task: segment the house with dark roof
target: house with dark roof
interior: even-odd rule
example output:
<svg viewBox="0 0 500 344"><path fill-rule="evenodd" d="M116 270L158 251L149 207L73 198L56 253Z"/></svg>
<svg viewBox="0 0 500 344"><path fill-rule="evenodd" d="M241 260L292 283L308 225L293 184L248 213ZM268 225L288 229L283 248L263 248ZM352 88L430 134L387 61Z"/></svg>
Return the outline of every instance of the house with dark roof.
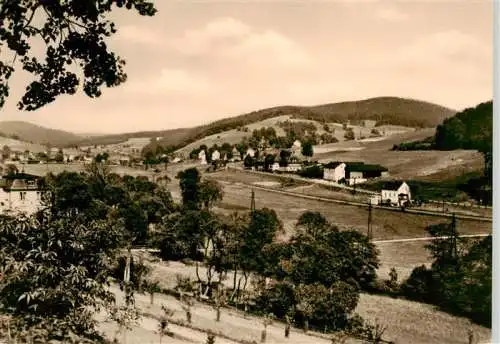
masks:
<svg viewBox="0 0 500 344"><path fill-rule="evenodd" d="M40 209L42 205L42 200L40 188L40 177L23 173L17 173L1 177L0 180L0 211L5 212L24 213L28 215L33 213Z"/></svg>
<svg viewBox="0 0 500 344"><path fill-rule="evenodd" d="M369 179L388 175L388 169L380 165L366 164L362 162L331 162L324 165L323 174L323 179L333 181L338 183L340 182L344 182L349 185L352 185L366 182Z"/></svg>
<svg viewBox="0 0 500 344"><path fill-rule="evenodd" d="M323 168L323 179L338 182L343 179L345 179L345 170L346 164L342 162L331 162L329 163L324 165Z"/></svg>

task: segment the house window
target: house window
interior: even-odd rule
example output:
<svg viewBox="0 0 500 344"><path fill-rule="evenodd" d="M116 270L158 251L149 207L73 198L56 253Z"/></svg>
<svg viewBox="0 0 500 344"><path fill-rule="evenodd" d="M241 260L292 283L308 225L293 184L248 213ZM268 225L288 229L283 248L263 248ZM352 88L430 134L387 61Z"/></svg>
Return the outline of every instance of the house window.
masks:
<svg viewBox="0 0 500 344"><path fill-rule="evenodd" d="M20 198L23 202L26 198L26 192L20 192Z"/></svg>

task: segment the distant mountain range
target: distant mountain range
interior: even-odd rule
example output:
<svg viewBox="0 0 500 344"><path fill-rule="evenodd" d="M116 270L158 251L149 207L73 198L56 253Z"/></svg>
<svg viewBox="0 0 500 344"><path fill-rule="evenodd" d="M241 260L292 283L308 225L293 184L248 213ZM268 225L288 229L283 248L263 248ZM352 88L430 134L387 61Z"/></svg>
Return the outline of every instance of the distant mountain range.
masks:
<svg viewBox="0 0 500 344"><path fill-rule="evenodd" d="M379 125L388 124L412 127L435 127L448 118L454 115L457 111L435 104L417 100L393 97L380 97L363 100L326 104L314 106L282 106L264 109L237 116L215 121L210 124L189 128L104 135L85 135L47 128L22 121L8 121L0 122L0 135L16 138L23 141L62 147L111 144L123 142L131 138L162 137L159 144L174 146L179 148L206 136L216 134L227 130L239 128L252 123L279 116L288 115L297 118L313 120L320 122L335 122L342 123L348 121L354 122L368 119L375 120Z"/></svg>

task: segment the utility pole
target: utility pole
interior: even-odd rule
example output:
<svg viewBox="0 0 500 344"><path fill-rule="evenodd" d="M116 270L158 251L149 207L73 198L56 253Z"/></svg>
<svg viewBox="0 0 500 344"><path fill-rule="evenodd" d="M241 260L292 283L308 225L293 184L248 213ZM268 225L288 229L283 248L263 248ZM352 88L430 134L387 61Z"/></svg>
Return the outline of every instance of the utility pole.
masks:
<svg viewBox="0 0 500 344"><path fill-rule="evenodd" d="M255 210L255 193L253 189L252 188L251 195L251 200L250 211L252 214Z"/></svg>
<svg viewBox="0 0 500 344"><path fill-rule="evenodd" d="M451 243L452 247L451 248L451 256L454 260L458 255L457 242L456 220L455 213L452 214L451 229L451 234L452 238L451 239Z"/></svg>
<svg viewBox="0 0 500 344"><path fill-rule="evenodd" d="M368 239L371 240L372 238L372 206L371 202L369 202L368 211L368 216L367 233Z"/></svg>

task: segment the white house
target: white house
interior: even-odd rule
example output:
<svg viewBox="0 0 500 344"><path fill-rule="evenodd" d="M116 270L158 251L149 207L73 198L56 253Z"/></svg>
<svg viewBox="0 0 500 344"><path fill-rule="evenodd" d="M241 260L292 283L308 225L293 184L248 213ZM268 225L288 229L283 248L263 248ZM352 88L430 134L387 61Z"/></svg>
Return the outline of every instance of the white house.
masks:
<svg viewBox="0 0 500 344"><path fill-rule="evenodd" d="M214 150L212 153L211 157L211 161L216 161L220 160L221 155L219 151L218 150Z"/></svg>
<svg viewBox="0 0 500 344"><path fill-rule="evenodd" d="M206 155L205 150L201 150L198 155L198 159L199 159L201 164L204 165L208 164L207 163L206 159Z"/></svg>
<svg viewBox="0 0 500 344"><path fill-rule="evenodd" d="M296 156L300 156L302 152L302 145L300 141L299 140L295 140L291 148L292 154Z"/></svg>
<svg viewBox="0 0 500 344"><path fill-rule="evenodd" d="M253 157L251 158L255 157L255 153L256 153L254 149L250 148L248 148L246 152L245 157L248 156Z"/></svg>
<svg viewBox="0 0 500 344"><path fill-rule="evenodd" d="M393 205L401 205L407 202L411 202L411 192L410 188L406 182L403 182L397 190L381 190L381 202L389 202Z"/></svg>
<svg viewBox="0 0 500 344"><path fill-rule="evenodd" d="M274 162L271 166L271 169L273 172L278 171L280 170L280 166L278 162Z"/></svg>
<svg viewBox="0 0 500 344"><path fill-rule="evenodd" d="M2 186L0 189L0 211L4 212L23 213L29 215L39 210L42 206L41 192L40 191L35 180L30 180L20 179L8 180L2 177Z"/></svg>
<svg viewBox="0 0 500 344"><path fill-rule="evenodd" d="M345 172L346 164L341 162L334 162L328 164L324 166L323 173L323 179L332 181L337 182L341 181L340 180L345 178Z"/></svg>

